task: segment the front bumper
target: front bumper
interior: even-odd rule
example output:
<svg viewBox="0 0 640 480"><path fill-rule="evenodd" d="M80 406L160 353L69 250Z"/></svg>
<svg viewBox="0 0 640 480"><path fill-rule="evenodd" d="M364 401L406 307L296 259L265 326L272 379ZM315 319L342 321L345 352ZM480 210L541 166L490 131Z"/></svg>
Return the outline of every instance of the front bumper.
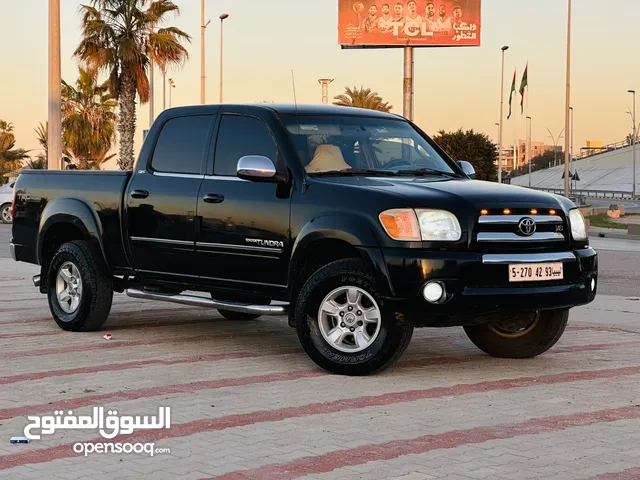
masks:
<svg viewBox="0 0 640 480"><path fill-rule="evenodd" d="M417 251L402 249L383 249L382 254L393 296L391 303L395 309L417 326L451 326L482 323L496 320L499 316L522 312L569 308L590 303L596 296L598 281L598 260L596 251L588 247L571 251L544 253L491 253L428 251ZM563 263L563 276L561 280L509 282L508 278L509 264L535 263ZM436 279L445 286L446 297L438 303L430 303L423 297L423 290L426 284Z"/></svg>

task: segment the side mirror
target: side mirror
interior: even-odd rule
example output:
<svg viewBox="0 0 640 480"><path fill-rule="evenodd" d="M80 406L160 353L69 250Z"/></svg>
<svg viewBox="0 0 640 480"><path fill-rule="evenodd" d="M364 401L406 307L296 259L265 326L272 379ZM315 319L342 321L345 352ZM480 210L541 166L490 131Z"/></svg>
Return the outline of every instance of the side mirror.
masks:
<svg viewBox="0 0 640 480"><path fill-rule="evenodd" d="M253 181L276 181L278 176L276 167L273 161L267 157L256 155L248 155L240 158L237 164L237 176L240 178Z"/></svg>
<svg viewBox="0 0 640 480"><path fill-rule="evenodd" d="M457 162L460 167L467 176L472 179L475 179L475 170L471 163L470 163L466 161L459 161Z"/></svg>

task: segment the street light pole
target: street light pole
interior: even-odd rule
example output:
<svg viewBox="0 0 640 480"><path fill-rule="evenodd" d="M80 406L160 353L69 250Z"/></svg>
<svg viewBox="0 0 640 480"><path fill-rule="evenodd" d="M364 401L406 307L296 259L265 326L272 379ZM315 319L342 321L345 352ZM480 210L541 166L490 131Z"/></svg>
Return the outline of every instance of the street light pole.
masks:
<svg viewBox="0 0 640 480"><path fill-rule="evenodd" d="M229 17L229 15L225 13L220 15L220 55L220 85L219 102L222 103L223 101L223 23L225 19Z"/></svg>
<svg viewBox="0 0 640 480"><path fill-rule="evenodd" d="M635 199L636 193L636 150L637 138L636 115L636 107L635 90L628 90L628 93L632 93L633 97L633 135L633 140L632 153L633 159L632 182L632 198Z"/></svg>
<svg viewBox="0 0 640 480"><path fill-rule="evenodd" d="M501 79L500 102L500 110L499 133L499 151L498 174L498 183L502 183L502 141L503 119L504 88L504 63L505 51L510 47L508 46L501 47L502 53Z"/></svg>
<svg viewBox="0 0 640 480"><path fill-rule="evenodd" d="M49 0L49 39L48 78L49 82L48 91L48 111L47 168L51 170L62 169L62 119L61 96L61 66L60 43L60 0Z"/></svg>
<svg viewBox="0 0 640 480"><path fill-rule="evenodd" d="M205 31L210 22L210 19L205 25L205 0L201 0L201 104L205 104L205 77L206 79L205 70Z"/></svg>
<svg viewBox="0 0 640 480"><path fill-rule="evenodd" d="M529 177L528 179L529 183L529 187L531 187L531 172L532 174L531 167L531 127L532 117L527 115L526 119L529 120L528 139L528 143L529 144L525 145L526 150L527 160L529 172Z"/></svg>
<svg viewBox="0 0 640 480"><path fill-rule="evenodd" d="M570 114L569 110L570 106L570 83L571 75L570 77L571 53L571 0L568 0L568 15L567 38L566 70L566 90L565 113L565 131L569 132ZM565 135L565 166L564 193L565 197L569 197L569 187L570 183L569 172L570 151L569 144L569 135Z"/></svg>
<svg viewBox="0 0 640 480"><path fill-rule="evenodd" d="M175 82L171 79L173 78L169 78L168 82L170 87L169 90L169 108L171 108L172 104L172 89L175 88Z"/></svg>
<svg viewBox="0 0 640 480"><path fill-rule="evenodd" d="M569 172L572 172L573 150L574 138L573 140L574 124L574 110L572 106L570 106L571 119L570 140L570 147L569 168ZM570 187L569 192L571 193L574 188L572 188L572 181L570 178ZM573 182L574 187L575 186L575 182Z"/></svg>

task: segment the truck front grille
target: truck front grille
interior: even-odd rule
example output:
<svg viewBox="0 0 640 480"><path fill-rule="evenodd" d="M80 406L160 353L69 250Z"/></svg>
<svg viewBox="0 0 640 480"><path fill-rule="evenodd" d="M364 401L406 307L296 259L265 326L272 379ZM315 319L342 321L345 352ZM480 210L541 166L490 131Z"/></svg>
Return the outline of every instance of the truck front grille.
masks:
<svg viewBox="0 0 640 480"><path fill-rule="evenodd" d="M566 220L560 211L545 209L508 210L489 211L484 210L476 219L472 241L475 248L481 251L495 251L499 250L516 251L549 250L566 247L568 240L566 234Z"/></svg>

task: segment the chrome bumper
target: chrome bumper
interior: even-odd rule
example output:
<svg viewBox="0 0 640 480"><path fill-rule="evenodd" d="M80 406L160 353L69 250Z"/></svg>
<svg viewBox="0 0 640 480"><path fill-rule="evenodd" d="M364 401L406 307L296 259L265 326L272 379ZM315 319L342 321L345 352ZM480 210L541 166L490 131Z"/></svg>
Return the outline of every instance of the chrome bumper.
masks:
<svg viewBox="0 0 640 480"><path fill-rule="evenodd" d="M482 264L517 264L534 263L557 262L573 262L577 260L576 255L572 252L555 252L551 253L542 253L520 254L484 254L482 257Z"/></svg>
<svg viewBox="0 0 640 480"><path fill-rule="evenodd" d="M15 248L15 244L11 240L9 244L10 252L11 256L14 261L17 261Z"/></svg>

